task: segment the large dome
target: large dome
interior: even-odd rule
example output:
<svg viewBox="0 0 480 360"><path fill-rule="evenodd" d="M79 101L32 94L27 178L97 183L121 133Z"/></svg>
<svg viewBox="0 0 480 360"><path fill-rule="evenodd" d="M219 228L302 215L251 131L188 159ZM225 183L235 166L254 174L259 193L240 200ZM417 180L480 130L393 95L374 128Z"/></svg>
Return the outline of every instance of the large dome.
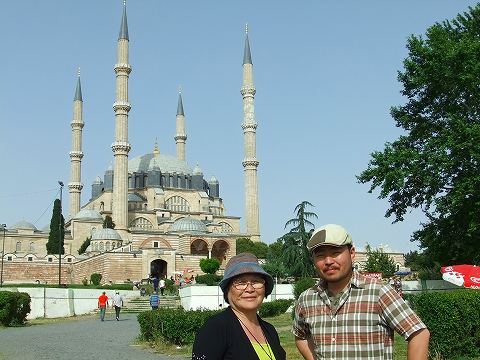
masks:
<svg viewBox="0 0 480 360"><path fill-rule="evenodd" d="M99 212L95 210L89 209L83 209L77 213L73 218L73 219L78 220L90 220L103 221L103 218Z"/></svg>
<svg viewBox="0 0 480 360"><path fill-rule="evenodd" d="M117 231L113 229L107 228L100 228L100 229L93 230L91 239L92 241L99 240L117 240L122 241L121 237Z"/></svg>
<svg viewBox="0 0 480 360"><path fill-rule="evenodd" d="M162 173L175 173L179 174L192 175L192 170L185 161L180 160L173 156L161 154L159 154L156 156L152 153L147 154L133 158L128 163L128 173L139 172L147 172L156 168L159 168Z"/></svg>
<svg viewBox="0 0 480 360"><path fill-rule="evenodd" d="M176 220L169 228L170 231L187 232L207 232L207 228L205 224L201 221L193 218L189 216Z"/></svg>
<svg viewBox="0 0 480 360"><path fill-rule="evenodd" d="M21 221L12 226L13 229L32 230L36 231L37 229L33 224L24 220Z"/></svg>

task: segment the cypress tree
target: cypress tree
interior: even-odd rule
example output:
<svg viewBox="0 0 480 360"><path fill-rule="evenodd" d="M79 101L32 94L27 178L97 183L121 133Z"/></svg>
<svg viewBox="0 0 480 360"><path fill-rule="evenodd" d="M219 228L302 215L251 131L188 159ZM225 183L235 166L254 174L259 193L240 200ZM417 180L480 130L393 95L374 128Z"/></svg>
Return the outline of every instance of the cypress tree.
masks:
<svg viewBox="0 0 480 360"><path fill-rule="evenodd" d="M61 237L62 246L61 247L61 253L64 254L64 232L65 234L64 225L65 225L63 216L61 213L61 204L59 199L55 199L54 204L52 216L50 224L50 230L48 242L47 241L46 246L47 254L59 254L59 242ZM59 227L61 221L61 234Z"/></svg>

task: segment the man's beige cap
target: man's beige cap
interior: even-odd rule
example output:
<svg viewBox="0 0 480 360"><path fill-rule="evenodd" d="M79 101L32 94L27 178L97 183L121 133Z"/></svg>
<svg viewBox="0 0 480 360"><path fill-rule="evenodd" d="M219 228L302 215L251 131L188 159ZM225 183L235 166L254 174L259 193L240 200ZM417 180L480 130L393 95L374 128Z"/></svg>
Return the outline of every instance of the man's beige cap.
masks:
<svg viewBox="0 0 480 360"><path fill-rule="evenodd" d="M352 244L352 239L346 230L342 226L334 224L329 224L316 228L307 244L307 249L311 252L316 248L320 246L327 245L340 247L346 245Z"/></svg>

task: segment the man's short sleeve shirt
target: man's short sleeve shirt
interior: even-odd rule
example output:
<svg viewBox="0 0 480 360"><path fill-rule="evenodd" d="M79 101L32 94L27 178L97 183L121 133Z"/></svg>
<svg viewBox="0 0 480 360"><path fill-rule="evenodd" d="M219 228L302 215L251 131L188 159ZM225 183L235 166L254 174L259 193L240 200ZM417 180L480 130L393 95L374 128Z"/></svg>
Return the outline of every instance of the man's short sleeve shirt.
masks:
<svg viewBox="0 0 480 360"><path fill-rule="evenodd" d="M415 332L426 327L420 319L392 287L381 284L378 280L366 278L354 271L350 285L341 295L336 309L332 307L326 289L326 284L321 282L316 286L307 290L301 294L295 308L295 317L292 330L295 336L301 339L313 338L316 359L393 359L393 334L394 330L407 339Z"/></svg>

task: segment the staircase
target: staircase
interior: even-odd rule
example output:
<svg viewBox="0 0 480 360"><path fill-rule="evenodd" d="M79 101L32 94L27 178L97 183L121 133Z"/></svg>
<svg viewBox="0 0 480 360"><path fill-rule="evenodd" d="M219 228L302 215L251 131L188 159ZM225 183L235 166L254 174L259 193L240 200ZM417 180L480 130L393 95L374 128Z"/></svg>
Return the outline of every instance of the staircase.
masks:
<svg viewBox="0 0 480 360"><path fill-rule="evenodd" d="M124 300L124 305L122 308L122 312L129 313L137 313L145 311L152 310L149 301L149 296L142 296L144 297L139 296L139 297ZM176 308L181 306L180 297L176 296L160 296L159 305L160 308Z"/></svg>

